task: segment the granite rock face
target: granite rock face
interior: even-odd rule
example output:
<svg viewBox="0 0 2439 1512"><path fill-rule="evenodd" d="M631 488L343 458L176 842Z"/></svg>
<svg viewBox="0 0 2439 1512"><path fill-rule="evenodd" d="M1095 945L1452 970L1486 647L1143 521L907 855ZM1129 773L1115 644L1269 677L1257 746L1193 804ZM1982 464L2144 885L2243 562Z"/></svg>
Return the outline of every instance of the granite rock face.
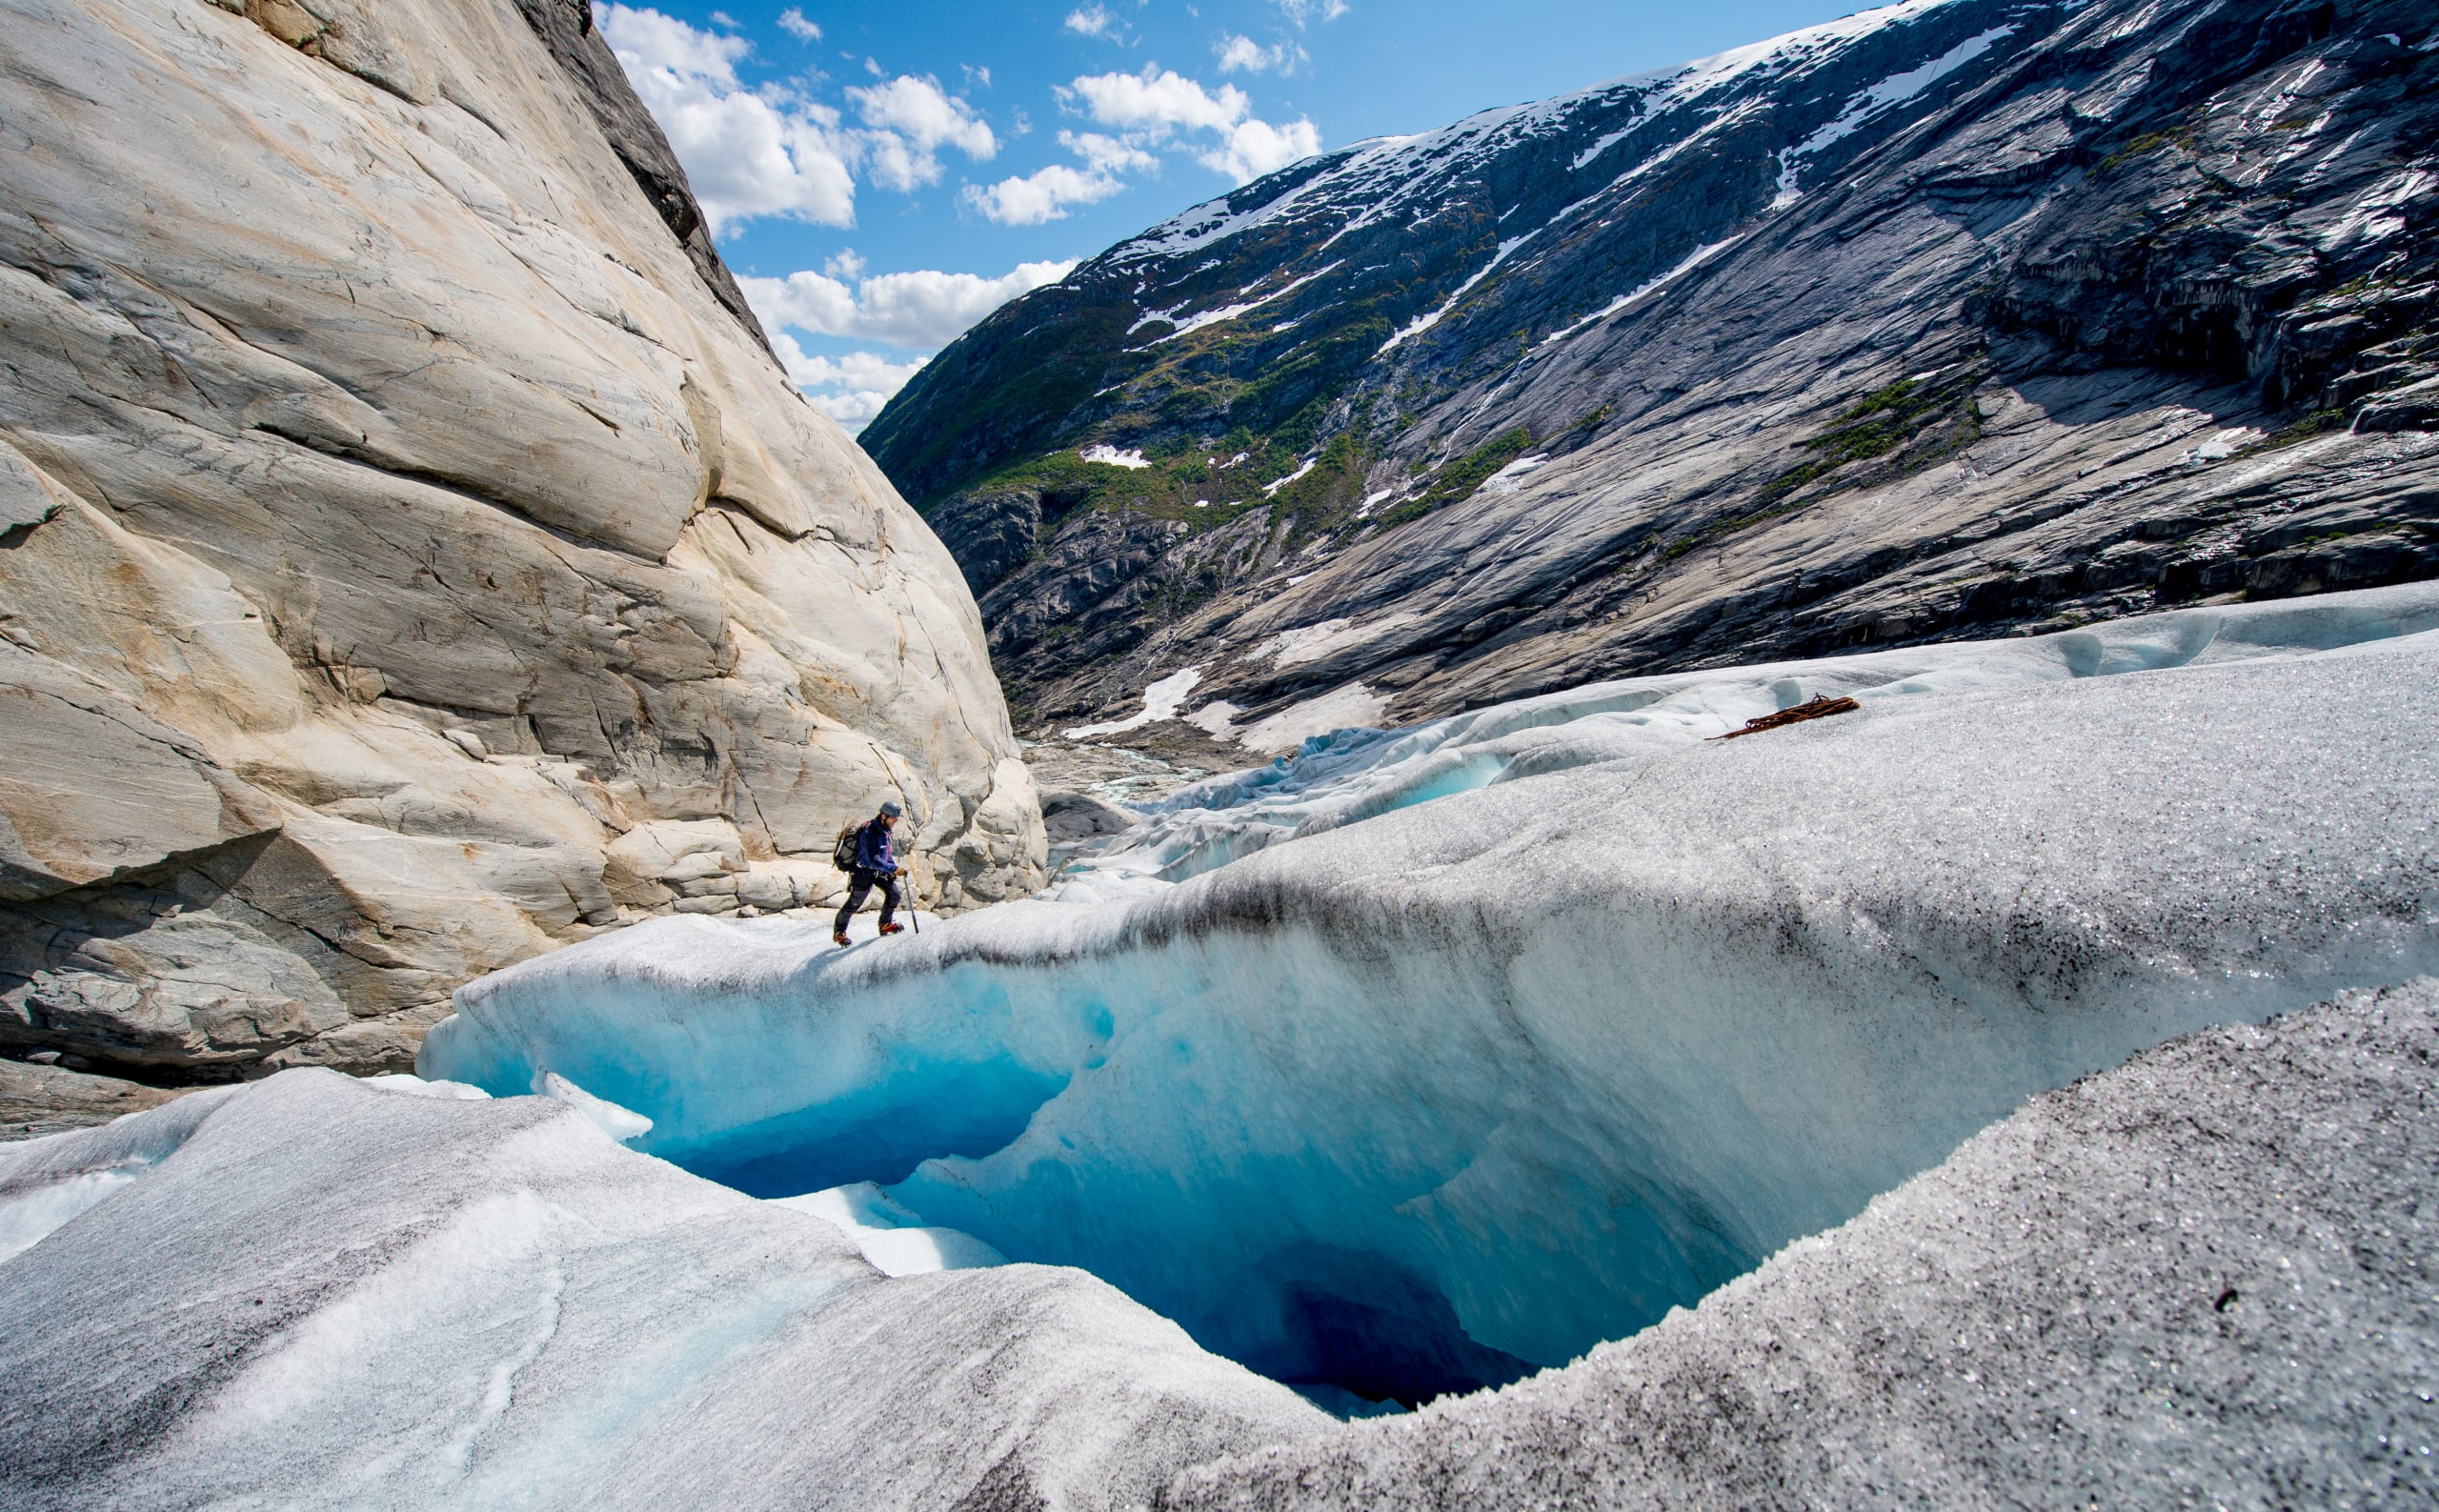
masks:
<svg viewBox="0 0 2439 1512"><path fill-rule="evenodd" d="M969 595L951 558L861 451L791 390L711 249L676 165L584 18L561 0L6 1L0 21L0 1049L49 1046L153 1080L317 1063L358 1071L402 1067L458 982L640 914L802 907L837 889L825 857L837 826L896 796L911 810L917 894L951 909L1031 890L1045 842Z"/></svg>
<svg viewBox="0 0 2439 1512"><path fill-rule="evenodd" d="M142 1111L193 1093L198 1088L157 1088L117 1079L89 1075L52 1063L0 1059L0 1142L34 1139L105 1123L131 1113Z"/></svg>
<svg viewBox="0 0 2439 1512"><path fill-rule="evenodd" d="M2429 324L2439 277L2428 231L2439 207L2438 8L2420 0L2106 0L2086 5L1944 0L1895 6L1699 62L1315 157L1155 228L993 314L927 366L862 436L908 495L937 517L961 519L1028 488L1045 501L1037 522L1004 515L987 554L958 543L1022 724L1048 728L1129 713L1151 681L1199 667L1197 695L1248 724L1326 697L1402 722L1609 676L2069 624L2231 595L2272 597L2423 578L2439 570L2439 370ZM1141 469L1089 461L1098 446L1141 451ZM1031 557L1013 568L1003 536L1032 525Z"/></svg>

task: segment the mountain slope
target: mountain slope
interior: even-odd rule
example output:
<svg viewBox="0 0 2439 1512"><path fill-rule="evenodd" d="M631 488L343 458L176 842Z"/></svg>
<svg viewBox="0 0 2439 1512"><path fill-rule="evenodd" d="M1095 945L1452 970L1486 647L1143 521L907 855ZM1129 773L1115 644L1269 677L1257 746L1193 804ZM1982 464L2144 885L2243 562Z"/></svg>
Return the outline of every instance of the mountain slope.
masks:
<svg viewBox="0 0 2439 1512"><path fill-rule="evenodd" d="M1280 742L1332 723L1403 720L1623 673L2077 621L2235 593L2272 595L2429 575L2438 564L2426 325L2433 290L2432 5L1949 1L1895 6L1712 59L1317 157L1156 228L996 313L932 362L862 437L966 567L1021 724L1132 710L1149 682L1191 670L1201 722Z"/></svg>

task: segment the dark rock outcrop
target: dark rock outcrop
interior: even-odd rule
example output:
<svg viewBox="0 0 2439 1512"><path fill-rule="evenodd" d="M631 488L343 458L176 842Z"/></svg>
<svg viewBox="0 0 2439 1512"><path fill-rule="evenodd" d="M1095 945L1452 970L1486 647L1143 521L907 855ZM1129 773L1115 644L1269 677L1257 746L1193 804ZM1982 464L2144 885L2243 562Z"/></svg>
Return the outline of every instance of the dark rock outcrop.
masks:
<svg viewBox="0 0 2439 1512"><path fill-rule="evenodd" d="M1032 557L1038 547L1038 536L1042 519L1042 499L1038 490L1015 488L961 494L932 512L927 521L956 557L973 593L980 595Z"/></svg>
<svg viewBox="0 0 2439 1512"><path fill-rule="evenodd" d="M712 241L710 230L667 137L637 96L612 50L595 29L590 0L514 0L520 11L572 82L589 112L713 294L768 352L769 338Z"/></svg>

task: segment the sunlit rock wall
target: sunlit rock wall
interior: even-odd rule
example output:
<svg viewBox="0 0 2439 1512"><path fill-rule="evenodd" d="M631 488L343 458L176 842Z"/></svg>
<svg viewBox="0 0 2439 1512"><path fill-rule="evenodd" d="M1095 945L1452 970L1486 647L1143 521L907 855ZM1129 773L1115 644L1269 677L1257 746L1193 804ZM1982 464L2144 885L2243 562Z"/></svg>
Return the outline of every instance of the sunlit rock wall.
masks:
<svg viewBox="0 0 2439 1512"><path fill-rule="evenodd" d="M584 16L562 0L0 0L0 1043L44 1043L153 1077L234 1075L268 1065L402 1066L458 982L645 913L782 910L836 893L826 851L837 827L891 796L910 807L918 895L953 909L1028 890L1041 878L1042 829L967 591L952 560L857 447L794 393L737 302L673 162Z"/></svg>

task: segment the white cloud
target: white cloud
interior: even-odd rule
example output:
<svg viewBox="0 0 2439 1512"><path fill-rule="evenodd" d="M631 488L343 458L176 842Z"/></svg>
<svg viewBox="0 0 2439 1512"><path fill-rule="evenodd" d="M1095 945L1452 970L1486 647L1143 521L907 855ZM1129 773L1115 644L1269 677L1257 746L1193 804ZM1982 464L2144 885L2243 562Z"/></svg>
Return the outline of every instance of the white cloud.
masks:
<svg viewBox="0 0 2439 1512"><path fill-rule="evenodd" d="M752 50L749 40L702 30L649 8L612 4L600 10L601 27L630 80L671 141L715 232L754 217L784 217L837 226L853 226L857 173L885 188L907 192L941 178L938 149L951 146L978 162L996 156L999 143L988 123L965 100L946 93L935 79L906 75L844 91L860 115L861 129L845 128L837 111L781 85L750 90L737 78L736 66ZM817 37L819 29L792 8L779 18L785 30Z"/></svg>
<svg viewBox="0 0 2439 1512"><path fill-rule="evenodd" d="M923 356L900 362L876 352L857 351L838 358L807 355L785 332L775 334L774 344L790 376L809 400L853 434L860 431L929 359Z"/></svg>
<svg viewBox="0 0 2439 1512"><path fill-rule="evenodd" d="M700 30L653 10L612 4L600 9L599 20L606 37L624 64L631 56L644 68L695 77L732 90L738 87L733 66L752 50L745 38L722 36Z"/></svg>
<svg viewBox="0 0 2439 1512"><path fill-rule="evenodd" d="M1307 118L1277 126L1253 115L1251 98L1234 85L1223 85L1215 92L1187 76L1148 66L1139 73L1116 72L1077 78L1058 92L1072 107L1078 100L1096 122L1119 129L1129 145L1139 149L1165 143L1176 131L1216 133L1219 144L1196 153L1199 162L1241 183L1320 151L1320 133Z"/></svg>
<svg viewBox="0 0 2439 1512"><path fill-rule="evenodd" d="M756 216L780 216L839 226L854 224L853 165L860 146L838 131L837 111L782 94L764 95L740 86L734 66L752 49L748 40L704 32L653 10L612 4L600 10L601 28L638 93L667 134L715 231Z"/></svg>
<svg viewBox="0 0 2439 1512"><path fill-rule="evenodd" d="M1123 34L1122 23L1099 3L1078 7L1065 17L1064 26L1066 30L1087 36L1121 41Z"/></svg>
<svg viewBox="0 0 2439 1512"><path fill-rule="evenodd" d="M781 12L776 21L780 28L802 42L810 43L821 40L822 33L818 25L808 20L797 8L790 7Z"/></svg>
<svg viewBox="0 0 2439 1512"><path fill-rule="evenodd" d="M1285 19L1300 30L1313 19L1328 22L1346 14L1350 9L1347 0L1277 0L1278 9Z"/></svg>
<svg viewBox="0 0 2439 1512"><path fill-rule="evenodd" d="M1174 128L1223 130L1247 115L1251 99L1233 85L1223 85L1215 95L1196 80L1148 64L1140 74L1118 72L1079 77L1060 91L1062 97L1081 97L1094 120L1123 129L1164 131Z"/></svg>
<svg viewBox="0 0 2439 1512"><path fill-rule="evenodd" d="M1243 184L1319 152L1321 144L1318 128L1304 118L1280 127L1256 119L1249 119L1228 130L1220 148L1197 154L1197 161Z"/></svg>
<svg viewBox="0 0 2439 1512"><path fill-rule="evenodd" d="M1222 72L1247 71L1254 72L1267 71L1274 62L1273 52L1246 36L1239 34L1223 34L1221 42L1214 47Z"/></svg>
<svg viewBox="0 0 2439 1512"><path fill-rule="evenodd" d="M1078 132L1062 130L1058 134L1059 144L1085 160L1090 171L1097 173L1111 174L1156 170L1159 162L1158 158L1132 141L1093 132Z"/></svg>
<svg viewBox="0 0 2439 1512"><path fill-rule="evenodd" d="M862 261L846 252L829 262L830 272L799 272L785 278L744 276L738 281L757 314L770 328L791 327L817 334L874 341L910 349L937 349L1013 297L1062 277L1076 265L1073 261L1028 262L995 279L970 273L917 271L861 277Z"/></svg>
<svg viewBox="0 0 2439 1512"><path fill-rule="evenodd" d="M1094 203L1119 193L1126 187L1123 173L1155 170L1159 162L1152 153L1127 140L1099 133L1060 131L1059 143L1084 161L1081 169L1056 163L1024 176L1007 178L986 188L968 186L962 196L965 202L993 222L1005 225L1036 225L1064 217L1070 205Z"/></svg>
<svg viewBox="0 0 2439 1512"><path fill-rule="evenodd" d="M1261 73L1275 71L1282 74L1292 73L1304 55L1300 50L1284 41L1266 48L1245 35L1223 32L1221 40L1213 48L1222 72L1241 71Z"/></svg>
<svg viewBox="0 0 2439 1512"><path fill-rule="evenodd" d="M929 359L929 350L942 346L1008 300L1064 276L1075 261L1023 263L1000 277L922 271L862 277L863 259L847 250L829 259L822 272L800 272L783 279L747 276L738 281L773 338L774 346L791 378L814 404L853 433L860 430ZM808 355L788 330L922 350L907 355L860 349L837 357Z"/></svg>
<svg viewBox="0 0 2439 1512"><path fill-rule="evenodd" d="M1064 217L1070 205L1094 203L1120 192L1127 187L1122 179L1060 164L1050 164L1029 175L1012 176L986 187L968 185L961 192L962 201L995 224L1013 226L1037 225Z"/></svg>
<svg viewBox="0 0 2439 1512"><path fill-rule="evenodd" d="M874 179L884 187L906 192L937 181L941 171L935 151L942 145L954 146L974 160L987 160L997 153L998 143L990 128L964 100L947 95L933 79L901 75L878 87L851 87L844 92L856 102L864 124L876 130L864 135Z"/></svg>

